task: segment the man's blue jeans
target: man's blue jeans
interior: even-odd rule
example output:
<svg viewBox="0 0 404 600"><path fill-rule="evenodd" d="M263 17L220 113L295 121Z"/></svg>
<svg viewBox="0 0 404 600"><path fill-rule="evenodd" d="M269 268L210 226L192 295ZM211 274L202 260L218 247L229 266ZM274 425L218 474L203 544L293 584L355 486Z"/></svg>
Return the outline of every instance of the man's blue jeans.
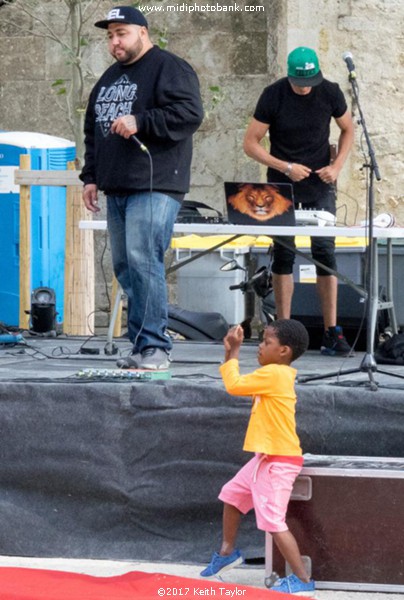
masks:
<svg viewBox="0 0 404 600"><path fill-rule="evenodd" d="M128 334L133 346L133 353L141 352L150 347L163 349L169 351L172 346L171 340L165 332L168 320L167 309L167 290L165 278L164 255L169 246L175 221L180 207L179 203L168 195L157 192L140 192L125 196L107 196L107 220L110 237L113 268L117 279L128 298Z"/></svg>

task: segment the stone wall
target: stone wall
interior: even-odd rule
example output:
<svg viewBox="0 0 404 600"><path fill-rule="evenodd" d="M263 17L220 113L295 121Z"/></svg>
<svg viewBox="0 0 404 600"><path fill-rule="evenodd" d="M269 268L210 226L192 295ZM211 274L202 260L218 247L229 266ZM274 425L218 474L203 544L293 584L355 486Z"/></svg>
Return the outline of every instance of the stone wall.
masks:
<svg viewBox="0 0 404 600"><path fill-rule="evenodd" d="M199 74L206 113L205 121L195 136L192 187L189 198L223 209L223 180L264 179L265 170L243 155L242 147L243 135L261 90L276 78L284 75L287 52L297 45L309 45L318 51L322 69L326 77L338 82L346 94L356 120L359 114L353 99L346 66L342 59L342 51L349 50L353 53L360 93L360 102L383 179L375 184L375 212L392 212L404 226L403 191L403 147L404 113L403 109L404 51L403 35L404 3L400 0L273 0L228 1L227 8L234 6L234 11L212 10L226 5L212 0L177 2L149 0L143 3L149 10L147 15L155 41L168 40L167 48L187 59ZM69 76L66 58L53 41L31 35L35 25L30 17L22 17L23 32L8 24L12 8L2 5L0 9L0 98L1 108L0 129L34 131L72 138L63 103L51 90L51 84L55 79ZM351 224L364 218L367 197L366 182L369 170L361 168L367 161L367 151L361 125L357 123L355 146L338 183L339 220ZM109 63L103 32L94 29L91 24L110 7L112 3L101 0L99 9L88 21L92 39L87 51L88 62L96 78ZM56 32L63 37L66 20L64 4L55 0L37 0L39 14L50 21ZM218 88L219 101L215 102L212 86ZM99 274L100 295L104 284ZM338 131L333 128L333 139L337 139ZM167 10L169 4L177 9Z"/></svg>
<svg viewBox="0 0 404 600"><path fill-rule="evenodd" d="M283 74L287 52L297 45L310 45L318 51L323 71L328 78L338 81L349 98L356 119L359 111L353 104L347 70L341 56L344 50L352 51L356 67L362 108L379 164L383 180L376 186L376 210L393 210L399 219L402 215L403 120L403 101L404 49L402 29L404 5L400 0L291 0L284 2L273 0L229 2L226 8L237 5L241 12L202 10L203 6L224 8L224 4L208 0L198 3L199 10L189 11L195 2L169 3L177 10L167 10L168 1L149 1L143 4L149 9L148 18L155 38L166 37L170 50L183 56L193 64L200 77L207 115L204 123L196 135L191 197L223 207L222 182L227 179L263 177L263 171L244 156L241 147L243 135L259 94L265 85ZM63 106L63 99L51 92L51 82L69 75L66 57L53 41L30 34L35 28L32 18L23 15L19 24L24 26L23 32L6 23L12 13L9 6L0 7L0 76L1 128L11 130L29 130L67 137L72 136ZM356 145L339 181L340 202L349 206L349 223L355 219L357 203L362 210L365 200L366 171L362 170L362 128L357 124ZM63 4L52 0L37 1L40 16L48 20L57 34L63 37L66 20ZM88 54L88 61L96 78L110 61L103 42L103 33L96 30ZM211 86L219 86L219 104L212 102ZM97 14L103 14L111 4L103 0ZM255 12L245 12L245 6L256 8ZM164 10L150 11L153 6ZM90 30L95 16L89 20Z"/></svg>
<svg viewBox="0 0 404 600"><path fill-rule="evenodd" d="M402 110L404 106L404 38L401 25L404 17L404 4L399 0L346 0L317 2L309 0L288 1L288 48L302 44L312 45L319 51L323 72L330 78L338 82L349 98L356 122L356 138L355 145L339 182L338 204L341 208L338 216L343 217L345 203L348 208L348 224L362 218L366 202L366 179L369 170L361 167L367 162L367 147L362 134L362 126L357 122L359 118L358 108L353 101L351 84L348 79L348 72L340 55L347 50L352 52L356 69L360 103L382 176L382 182L375 182L375 214L386 211L394 213L400 224L404 225L403 192L403 170L404 116Z"/></svg>

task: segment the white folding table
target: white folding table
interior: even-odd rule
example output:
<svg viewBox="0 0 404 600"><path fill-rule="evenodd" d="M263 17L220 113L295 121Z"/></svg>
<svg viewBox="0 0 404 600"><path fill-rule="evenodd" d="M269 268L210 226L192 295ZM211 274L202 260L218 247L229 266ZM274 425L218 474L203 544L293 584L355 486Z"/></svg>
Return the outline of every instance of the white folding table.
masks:
<svg viewBox="0 0 404 600"><path fill-rule="evenodd" d="M176 223L174 227L174 234L226 235L233 236L241 236L245 235L266 236L272 238L280 238L288 236L335 237L368 238L368 231L367 227L327 226L322 227L314 225L298 226L273 226L257 225L257 226L216 223ZM374 227L372 241L375 249L374 256L373 273L369 274L374 293L371 295L374 299L371 309L371 324L370 331L374 334L376 330L378 310L388 310L389 320L393 333L397 333L398 329L393 300L393 269L392 240L397 239L404 239L404 228L395 227L389 228L380 228ZM385 240L387 244L386 301L382 301L379 297L379 272L377 246L379 240ZM78 225L80 229L105 230L108 223L104 220L93 220L85 221L81 220ZM112 335L121 297L118 293L111 318L108 334L107 344L112 344ZM354 284L342 274L336 273L337 277L353 287L366 299L368 290ZM208 252L213 251L209 249L197 254L190 260L195 260ZM180 268L181 262L175 267ZM225 240L221 245L229 241ZM189 262L189 258L184 263Z"/></svg>

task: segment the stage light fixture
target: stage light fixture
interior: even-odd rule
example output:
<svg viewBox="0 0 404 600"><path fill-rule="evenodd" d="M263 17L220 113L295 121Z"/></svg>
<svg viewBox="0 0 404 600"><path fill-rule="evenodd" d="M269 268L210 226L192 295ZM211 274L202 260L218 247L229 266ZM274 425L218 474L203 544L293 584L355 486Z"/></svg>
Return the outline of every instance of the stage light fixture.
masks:
<svg viewBox="0 0 404 600"><path fill-rule="evenodd" d="M56 331L56 297L55 292L52 288L44 287L38 287L31 292L31 308L30 312L31 320L31 330L35 333L47 333Z"/></svg>

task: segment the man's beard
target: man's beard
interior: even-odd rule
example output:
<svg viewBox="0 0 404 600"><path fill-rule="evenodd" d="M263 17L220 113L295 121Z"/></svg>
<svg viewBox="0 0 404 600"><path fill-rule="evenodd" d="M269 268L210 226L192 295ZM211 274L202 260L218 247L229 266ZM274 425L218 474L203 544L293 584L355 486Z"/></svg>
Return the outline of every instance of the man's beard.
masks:
<svg viewBox="0 0 404 600"><path fill-rule="evenodd" d="M113 54L115 59L122 64L129 64L136 61L143 49L143 42L139 39L134 45L133 47L125 51L117 57L114 52Z"/></svg>

